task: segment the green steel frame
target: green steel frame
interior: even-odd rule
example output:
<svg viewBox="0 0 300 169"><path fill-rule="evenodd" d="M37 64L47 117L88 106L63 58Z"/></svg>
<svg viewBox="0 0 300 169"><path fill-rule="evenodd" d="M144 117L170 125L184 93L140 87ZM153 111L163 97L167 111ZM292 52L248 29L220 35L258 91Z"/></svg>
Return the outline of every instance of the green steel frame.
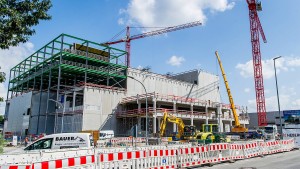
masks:
<svg viewBox="0 0 300 169"><path fill-rule="evenodd" d="M50 87L51 90L55 89L58 90L60 85L73 86L75 80L75 85L81 82L112 86L123 88L125 87L125 83L127 67L125 63L126 51L121 50L90 41L65 34L62 34L41 48L33 54L17 65L10 70L9 82L9 86L7 98L15 96L24 92L38 90L44 90ZM101 50L107 52L109 56L100 56L89 52L88 50L84 51L74 52L74 43L83 45L87 47Z"/></svg>
<svg viewBox="0 0 300 169"><path fill-rule="evenodd" d="M49 112L49 97L50 93L56 93L56 105L58 108L60 96L75 89L78 89L78 86L84 86L89 84L110 87L119 88L123 90L126 86L127 70L125 59L127 52L101 44L90 41L65 34L61 34L24 60L10 70L7 99L17 96L25 92L34 91L39 92L39 106L37 118L37 127L36 134L40 134L39 128L41 109L42 96L43 92L47 93L47 99L45 116L46 116L44 132L47 130L47 118L50 114L55 116L53 133L58 132L57 126L59 113L56 107L56 112Z"/></svg>

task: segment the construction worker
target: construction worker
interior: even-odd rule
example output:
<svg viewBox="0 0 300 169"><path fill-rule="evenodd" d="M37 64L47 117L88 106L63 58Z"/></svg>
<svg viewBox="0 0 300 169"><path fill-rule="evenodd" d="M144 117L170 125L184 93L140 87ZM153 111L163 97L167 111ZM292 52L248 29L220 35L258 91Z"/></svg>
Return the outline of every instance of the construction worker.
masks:
<svg viewBox="0 0 300 169"><path fill-rule="evenodd" d="M25 137L24 144L25 142L25 147L27 147L29 141L28 137Z"/></svg>

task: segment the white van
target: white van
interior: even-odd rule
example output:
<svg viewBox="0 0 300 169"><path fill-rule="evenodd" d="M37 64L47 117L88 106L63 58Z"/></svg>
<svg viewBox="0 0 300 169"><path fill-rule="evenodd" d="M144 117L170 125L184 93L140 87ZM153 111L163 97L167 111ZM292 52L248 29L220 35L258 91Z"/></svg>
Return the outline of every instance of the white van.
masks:
<svg viewBox="0 0 300 169"><path fill-rule="evenodd" d="M99 138L100 140L113 138L114 136L114 131L112 130L103 130L99 131Z"/></svg>
<svg viewBox="0 0 300 169"><path fill-rule="evenodd" d="M61 133L59 134L54 134L48 135L34 142L28 146L24 149L25 151L36 150L55 149L77 148L86 147L93 147L94 144L92 135L88 133Z"/></svg>

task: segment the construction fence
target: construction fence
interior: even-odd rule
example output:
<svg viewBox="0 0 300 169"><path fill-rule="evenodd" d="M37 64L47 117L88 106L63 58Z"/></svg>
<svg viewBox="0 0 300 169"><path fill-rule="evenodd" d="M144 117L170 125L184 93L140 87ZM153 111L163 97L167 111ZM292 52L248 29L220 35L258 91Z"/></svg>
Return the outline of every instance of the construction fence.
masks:
<svg viewBox="0 0 300 169"><path fill-rule="evenodd" d="M93 149L82 148L80 149L56 150L47 150L36 152L29 152L18 154L8 154L0 156L0 169L53 169L64 168L97 169L169 169L182 168L205 165L212 165L216 163L227 162L232 162L236 160L240 160L278 153L292 151L295 147L295 141L291 139L289 140L278 140L264 142L263 140L232 143L217 143L206 145L201 145L193 146L190 144L169 145L165 146L161 145L152 146L130 147L97 148Z"/></svg>

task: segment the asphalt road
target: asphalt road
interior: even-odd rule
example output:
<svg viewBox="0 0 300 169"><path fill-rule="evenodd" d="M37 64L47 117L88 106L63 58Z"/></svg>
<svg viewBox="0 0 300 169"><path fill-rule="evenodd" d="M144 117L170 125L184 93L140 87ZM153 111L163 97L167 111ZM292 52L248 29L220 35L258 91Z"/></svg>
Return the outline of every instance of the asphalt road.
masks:
<svg viewBox="0 0 300 169"><path fill-rule="evenodd" d="M199 168L204 169L253 169L251 168L260 169L300 169L300 150L294 150L294 151L265 156L264 158L259 157L243 160L236 161L235 163L227 163L215 164L214 166L210 167L206 166L202 167Z"/></svg>

